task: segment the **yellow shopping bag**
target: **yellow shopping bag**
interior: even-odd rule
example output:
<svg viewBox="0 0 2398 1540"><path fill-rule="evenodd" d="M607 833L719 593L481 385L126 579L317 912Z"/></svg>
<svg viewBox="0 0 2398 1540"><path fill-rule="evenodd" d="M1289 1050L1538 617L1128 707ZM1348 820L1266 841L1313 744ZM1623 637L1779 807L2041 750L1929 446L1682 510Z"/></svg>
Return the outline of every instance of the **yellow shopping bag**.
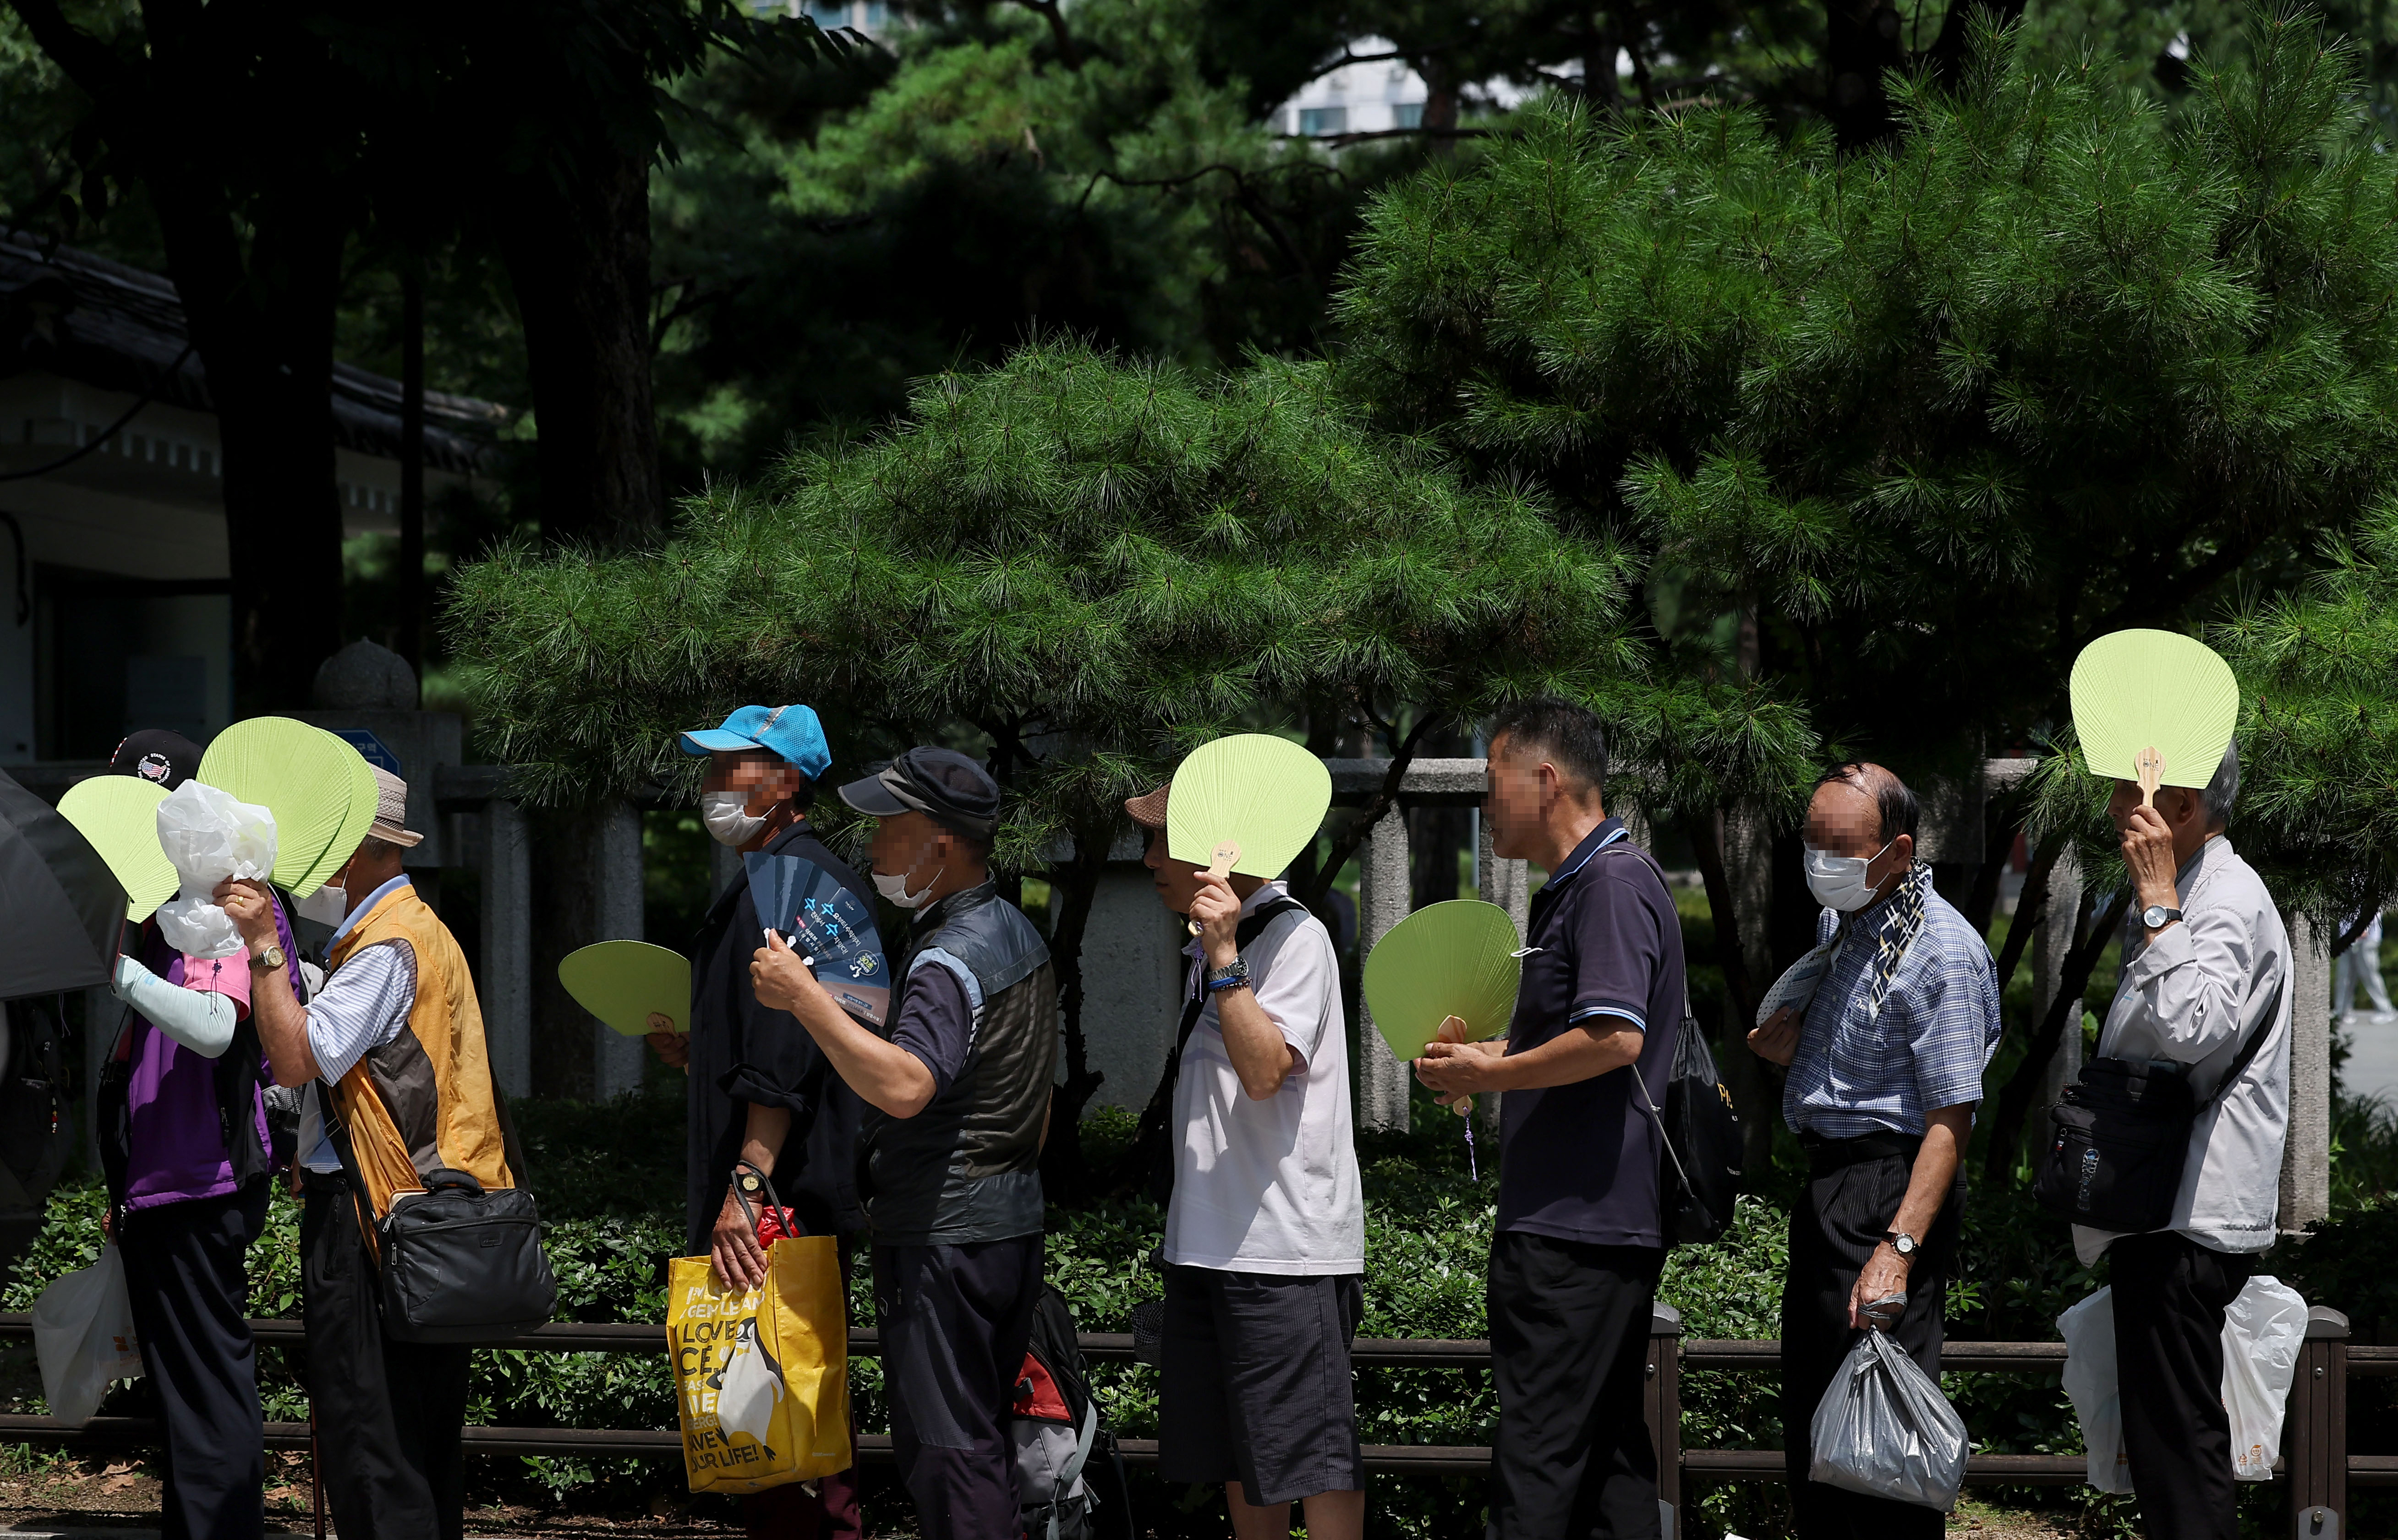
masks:
<svg viewBox="0 0 2398 1540"><path fill-rule="evenodd" d="M670 1264L667 1329L691 1491L740 1494L839 1472L851 1466L844 1300L835 1239L826 1236L775 1238L767 1248L769 1276L765 1286L743 1293L722 1284L707 1256L674 1259Z"/></svg>

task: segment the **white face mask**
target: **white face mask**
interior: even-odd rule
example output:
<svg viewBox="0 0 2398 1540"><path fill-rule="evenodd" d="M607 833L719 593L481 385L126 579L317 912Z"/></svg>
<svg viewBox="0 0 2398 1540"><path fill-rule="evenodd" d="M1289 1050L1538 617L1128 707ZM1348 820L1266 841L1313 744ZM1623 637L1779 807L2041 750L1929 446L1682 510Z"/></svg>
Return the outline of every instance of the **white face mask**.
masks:
<svg viewBox="0 0 2398 1540"><path fill-rule="evenodd" d="M870 873L877 891L886 899L901 909L912 911L924 904L934 886L946 870L945 866L936 870L922 887L911 894L907 889L907 873L886 874L878 871Z"/></svg>
<svg viewBox="0 0 2398 1540"><path fill-rule="evenodd" d="M738 848L756 836L768 823L768 816L747 813L748 793L734 790L703 792L700 801L703 821L712 838L725 846Z"/></svg>
<svg viewBox="0 0 2398 1540"><path fill-rule="evenodd" d="M330 926L338 926L348 915L348 895L344 887L330 881L307 897L296 901L292 911L296 917Z"/></svg>
<svg viewBox="0 0 2398 1540"><path fill-rule="evenodd" d="M1882 850L1868 858L1839 856L1809 846L1804 851L1804 866L1810 890L1822 905L1844 912L1852 912L1866 907L1874 898L1874 888L1866 876L1870 864L1891 847L1887 844Z"/></svg>

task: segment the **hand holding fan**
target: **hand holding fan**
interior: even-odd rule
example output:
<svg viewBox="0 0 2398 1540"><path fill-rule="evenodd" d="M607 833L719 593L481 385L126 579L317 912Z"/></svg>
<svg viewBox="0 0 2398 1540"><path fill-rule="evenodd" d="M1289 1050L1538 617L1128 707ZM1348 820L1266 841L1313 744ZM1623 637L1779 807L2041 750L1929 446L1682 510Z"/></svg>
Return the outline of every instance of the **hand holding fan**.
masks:
<svg viewBox="0 0 2398 1540"><path fill-rule="evenodd" d="M1322 762L1301 746L1271 735L1245 734L1219 738L1193 750L1175 771L1167 809L1168 854L1177 860L1201 864L1220 878L1234 872L1267 879L1278 877L1314 839L1330 803L1330 776Z"/></svg>
<svg viewBox="0 0 2398 1540"><path fill-rule="evenodd" d="M2203 643L2181 634L2150 629L2126 629L2094 640L2077 657L2070 677L2070 704L2085 763L2095 775L2137 781L2147 806L2162 784L2201 790L2212 780L2233 736L2240 707L2238 683L2227 663Z"/></svg>
<svg viewBox="0 0 2398 1540"><path fill-rule="evenodd" d="M1521 977L1520 939L1513 919L1501 907L1475 899L1435 903L1409 915L1385 934L1367 956L1362 983L1368 1012L1396 1058L1415 1060L1433 1041L1472 1042L1485 1040L1504 1032L1512 1018ZM1471 1097L1460 1097L1453 1108L1462 1116L1471 1111Z"/></svg>
<svg viewBox="0 0 2398 1540"><path fill-rule="evenodd" d="M879 1027L888 1016L891 990L888 969L872 916L856 894L818 865L804 858L752 852L743 858L753 904L763 925L785 936L836 1003L852 1014Z"/></svg>
<svg viewBox="0 0 2398 1540"><path fill-rule="evenodd" d="M274 816L277 844L273 882L297 898L309 897L348 860L364 839L376 815L377 787L370 768L354 747L329 732L293 719L267 716L237 722L217 736L203 757L197 778L244 803L265 806Z"/></svg>
<svg viewBox="0 0 2398 1540"><path fill-rule="evenodd" d="M691 996L691 965L679 952L640 941L620 939L583 947L560 960L559 979L579 1005L621 1035L639 1036L656 1031L688 1032Z"/></svg>
<svg viewBox="0 0 2398 1540"><path fill-rule="evenodd" d="M135 776L102 775L75 783L61 798L57 810L87 838L117 879L129 899L126 918L137 924L150 917L163 902L176 894L181 879L159 844L156 819L158 804L167 798L167 789Z"/></svg>

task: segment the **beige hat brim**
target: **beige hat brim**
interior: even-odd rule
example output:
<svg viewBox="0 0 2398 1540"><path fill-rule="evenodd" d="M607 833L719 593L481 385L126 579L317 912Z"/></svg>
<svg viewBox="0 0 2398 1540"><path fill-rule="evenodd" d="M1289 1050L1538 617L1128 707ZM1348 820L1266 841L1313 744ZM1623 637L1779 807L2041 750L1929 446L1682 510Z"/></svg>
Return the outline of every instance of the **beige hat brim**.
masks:
<svg viewBox="0 0 2398 1540"><path fill-rule="evenodd" d="M422 843L423 833L405 829L378 818L370 825L370 836L401 847L413 847Z"/></svg>

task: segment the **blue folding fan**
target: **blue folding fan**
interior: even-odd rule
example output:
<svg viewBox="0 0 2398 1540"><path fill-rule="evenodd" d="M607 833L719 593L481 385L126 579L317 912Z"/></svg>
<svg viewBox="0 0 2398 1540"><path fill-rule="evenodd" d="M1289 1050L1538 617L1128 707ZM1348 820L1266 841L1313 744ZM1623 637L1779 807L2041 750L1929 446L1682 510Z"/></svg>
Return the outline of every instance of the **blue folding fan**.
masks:
<svg viewBox="0 0 2398 1540"><path fill-rule="evenodd" d="M879 1027L886 1021L891 995L889 973L872 915L857 895L817 864L802 858L752 852L743 858L751 897L761 924L781 933L792 948L808 959L817 979L837 1003L855 1016Z"/></svg>

